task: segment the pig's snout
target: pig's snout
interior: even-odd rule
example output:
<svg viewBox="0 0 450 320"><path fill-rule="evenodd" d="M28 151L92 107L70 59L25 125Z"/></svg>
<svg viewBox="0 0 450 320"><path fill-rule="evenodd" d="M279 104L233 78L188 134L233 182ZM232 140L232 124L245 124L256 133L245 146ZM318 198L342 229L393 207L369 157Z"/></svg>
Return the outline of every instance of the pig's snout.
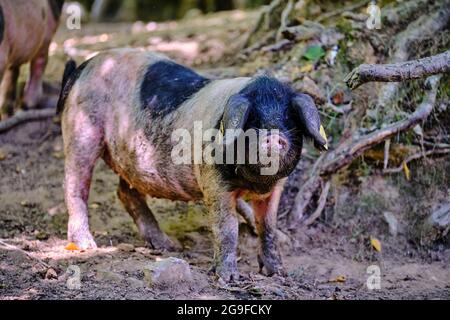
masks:
<svg viewBox="0 0 450 320"><path fill-rule="evenodd" d="M283 154L287 152L289 147L289 143L287 139L283 136L279 134L271 134L264 137L262 138L261 145L261 150L267 153L271 153L273 152L281 154Z"/></svg>

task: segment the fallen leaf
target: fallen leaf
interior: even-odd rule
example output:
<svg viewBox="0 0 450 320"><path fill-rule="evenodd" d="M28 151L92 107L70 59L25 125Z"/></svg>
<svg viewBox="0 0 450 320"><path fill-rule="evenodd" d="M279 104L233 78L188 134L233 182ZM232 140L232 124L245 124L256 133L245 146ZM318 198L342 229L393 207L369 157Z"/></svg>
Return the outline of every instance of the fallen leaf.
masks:
<svg viewBox="0 0 450 320"><path fill-rule="evenodd" d="M335 93L332 98L332 101L334 105L339 105L343 104L344 100L344 91L340 90Z"/></svg>
<svg viewBox="0 0 450 320"><path fill-rule="evenodd" d="M7 159L8 155L7 152L1 149L0 150L0 161L2 161L6 159Z"/></svg>
<svg viewBox="0 0 450 320"><path fill-rule="evenodd" d="M57 159L63 159L64 157L64 153L62 152L53 152L52 156Z"/></svg>
<svg viewBox="0 0 450 320"><path fill-rule="evenodd" d="M377 252L381 252L381 242L377 239L373 237L370 237L370 242L372 246Z"/></svg>
<svg viewBox="0 0 450 320"><path fill-rule="evenodd" d="M315 62L322 58L326 54L322 46L318 45L313 45L309 47L303 57L310 61L314 61Z"/></svg>
<svg viewBox="0 0 450 320"><path fill-rule="evenodd" d="M307 64L305 65L300 68L300 72L303 73L308 73L312 71L313 71L314 67L313 64Z"/></svg>
<svg viewBox="0 0 450 320"><path fill-rule="evenodd" d="M411 179L410 169L408 167L406 161L404 161L402 167L403 165L403 169L407 180L410 181Z"/></svg>
<svg viewBox="0 0 450 320"><path fill-rule="evenodd" d="M68 244L65 248L65 250L72 251L80 251L80 249L76 244L71 242L71 243Z"/></svg>
<svg viewBox="0 0 450 320"><path fill-rule="evenodd" d="M329 282L338 283L342 283L346 282L346 277L342 275L338 276L335 278L329 281Z"/></svg>
<svg viewBox="0 0 450 320"><path fill-rule="evenodd" d="M326 142L328 141L326 133L324 128L321 124L320 129L320 134L322 137L323 138L324 138ZM324 146L325 149L328 150L328 144L327 142Z"/></svg>

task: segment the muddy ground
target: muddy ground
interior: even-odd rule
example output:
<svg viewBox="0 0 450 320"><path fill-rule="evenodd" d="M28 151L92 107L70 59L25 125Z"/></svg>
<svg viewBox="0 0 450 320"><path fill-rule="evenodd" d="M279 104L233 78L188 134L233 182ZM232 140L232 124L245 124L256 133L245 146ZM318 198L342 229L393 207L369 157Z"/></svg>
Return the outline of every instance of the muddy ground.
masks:
<svg viewBox="0 0 450 320"><path fill-rule="evenodd" d="M183 244L184 251L170 254L153 251L145 247L132 220L121 206L116 196L117 178L103 162L97 165L89 203L91 228L100 249L83 252L65 251L67 214L63 199L63 155L59 124L51 119L22 125L0 136L0 240L0 299L450 299L450 249L444 243L426 250L411 239L410 226L402 225L397 235L392 235L382 216L383 210L392 211L405 225L408 212L431 209L434 205L425 201L449 198L448 182L449 158L437 159L437 166L444 169L444 178L417 169L417 181L428 193L410 184L407 189L416 189L417 195L404 193L406 180L401 176L390 179L374 175L364 177L357 192L347 186L334 190L333 207L326 208L325 217L311 227L281 234L284 261L288 277L266 277L258 273L256 258L257 241L243 222L240 229L239 267L243 277L242 281L227 287L220 286L208 272L212 256L212 246L205 212L201 204L188 204L149 199L149 204L166 232ZM53 45L46 80L57 84L61 75L66 52L80 61L96 51L111 47L130 46L162 51L182 62L217 76L239 74L239 70L221 67L225 58L239 43L243 34L254 21L255 13L232 12L181 23L85 26L79 31L60 30ZM156 287L146 286L143 269L148 262L171 256L186 260L192 268L194 282L174 286ZM367 268L372 265L379 266L381 273L381 289L369 290L366 284L368 277ZM298 186L295 176L286 189L280 214L285 214ZM67 284L73 276L74 265L80 269L81 289L71 289ZM370 236L381 240L382 250L378 253L370 244ZM430 179L434 188L427 187L425 180ZM311 165L303 161L300 166Z"/></svg>

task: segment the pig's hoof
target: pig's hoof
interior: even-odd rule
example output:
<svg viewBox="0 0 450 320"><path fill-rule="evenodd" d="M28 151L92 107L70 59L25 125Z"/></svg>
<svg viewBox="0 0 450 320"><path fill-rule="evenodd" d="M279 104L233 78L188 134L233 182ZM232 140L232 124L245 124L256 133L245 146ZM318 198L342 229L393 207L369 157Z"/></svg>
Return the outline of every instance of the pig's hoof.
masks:
<svg viewBox="0 0 450 320"><path fill-rule="evenodd" d="M235 282L239 281L240 277L239 271L235 268L219 268L219 266L216 270L216 274L218 278L218 282L220 283L222 282L226 283Z"/></svg>
<svg viewBox="0 0 450 320"><path fill-rule="evenodd" d="M97 245L93 237L90 233L85 234L73 236L69 237L69 241L70 241L76 244L81 250L96 249Z"/></svg>
<svg viewBox="0 0 450 320"><path fill-rule="evenodd" d="M270 277L271 276L275 275L286 276L287 274L281 262L277 259L272 259L264 258L260 255L258 255L259 271L262 275L264 267L266 271L266 275Z"/></svg>
<svg viewBox="0 0 450 320"><path fill-rule="evenodd" d="M150 248L157 250L174 252L172 251L180 251L182 250L182 246L177 242L179 241L174 241L164 234L161 234L163 235L157 237L153 236L151 238L149 237L146 238L146 242Z"/></svg>

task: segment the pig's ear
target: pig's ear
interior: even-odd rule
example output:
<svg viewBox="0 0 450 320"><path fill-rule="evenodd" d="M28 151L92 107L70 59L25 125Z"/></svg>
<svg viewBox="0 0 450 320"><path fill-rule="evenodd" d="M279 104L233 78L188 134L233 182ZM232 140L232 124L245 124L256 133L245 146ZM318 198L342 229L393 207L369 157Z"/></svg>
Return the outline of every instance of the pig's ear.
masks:
<svg viewBox="0 0 450 320"><path fill-rule="evenodd" d="M321 125L319 114L314 102L312 98L308 95L299 93L294 96L292 103L298 114L300 119L302 128L306 131L306 136L312 138L314 142L315 147L320 150L327 150L328 148L326 136L324 131Z"/></svg>
<svg viewBox="0 0 450 320"><path fill-rule="evenodd" d="M244 126L247 121L249 115L250 107L250 103L247 98L238 94L231 97L225 107L223 118L221 125L221 131L229 129L234 130L244 129Z"/></svg>

